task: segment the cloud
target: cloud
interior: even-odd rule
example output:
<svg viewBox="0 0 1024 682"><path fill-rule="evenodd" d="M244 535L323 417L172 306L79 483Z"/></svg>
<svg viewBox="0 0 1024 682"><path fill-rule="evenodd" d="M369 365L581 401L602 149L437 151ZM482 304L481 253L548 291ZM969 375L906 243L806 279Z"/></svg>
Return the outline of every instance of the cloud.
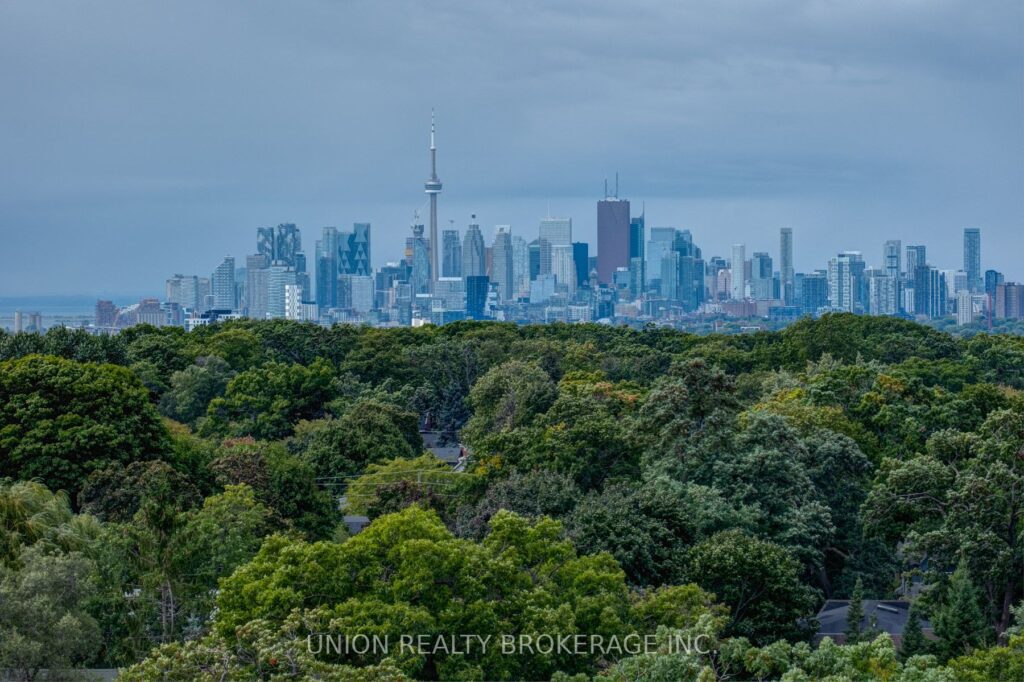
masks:
<svg viewBox="0 0 1024 682"><path fill-rule="evenodd" d="M470 212L529 234L549 202L574 216L577 233L590 239L602 179L620 170L624 190L662 223L688 226L707 252L723 253L734 240L774 250L777 239L766 234L785 223L797 229L797 266L808 270L842 247L878 252L883 239L928 240L940 267L958 266L961 227L982 226L985 262L1019 279L1019 238L1024 220L1024 10L1018 2L933 0L632 2L456 1L86 3L15 0L0 4L0 225L10 257L0 273L0 292L7 294L103 290L159 290L166 272L209 272L226 252L241 258L253 248L255 226L289 220L299 223L310 243L322 225L374 222L377 261L397 259L427 171L426 122L431 106L438 110L443 219L463 226ZM43 278L32 264L42 259L53 269Z"/></svg>

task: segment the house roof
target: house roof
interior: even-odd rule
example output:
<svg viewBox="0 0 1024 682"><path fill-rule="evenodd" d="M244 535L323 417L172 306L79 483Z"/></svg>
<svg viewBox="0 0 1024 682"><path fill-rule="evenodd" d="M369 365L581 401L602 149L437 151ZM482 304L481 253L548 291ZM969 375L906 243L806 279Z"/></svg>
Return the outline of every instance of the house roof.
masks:
<svg viewBox="0 0 1024 682"><path fill-rule="evenodd" d="M870 600L866 599L862 601L864 613L860 629L867 629L875 619L874 625L881 631L893 635L902 635L909 613L911 602L892 600ZM849 600L827 600L817 615L819 623L818 636L842 635L846 630ZM932 626L927 620L921 619L921 630L931 630Z"/></svg>

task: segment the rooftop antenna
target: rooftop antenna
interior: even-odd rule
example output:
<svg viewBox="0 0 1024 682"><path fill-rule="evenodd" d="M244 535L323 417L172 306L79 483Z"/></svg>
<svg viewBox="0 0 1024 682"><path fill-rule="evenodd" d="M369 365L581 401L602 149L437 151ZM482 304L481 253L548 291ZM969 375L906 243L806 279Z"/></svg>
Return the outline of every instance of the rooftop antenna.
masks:
<svg viewBox="0 0 1024 682"><path fill-rule="evenodd" d="M618 199L619 197L619 175L618 171L616 171L615 178L615 198Z"/></svg>
<svg viewBox="0 0 1024 682"><path fill-rule="evenodd" d="M608 182L607 177L604 181L604 193L605 199L608 199L610 196L608 192Z"/></svg>

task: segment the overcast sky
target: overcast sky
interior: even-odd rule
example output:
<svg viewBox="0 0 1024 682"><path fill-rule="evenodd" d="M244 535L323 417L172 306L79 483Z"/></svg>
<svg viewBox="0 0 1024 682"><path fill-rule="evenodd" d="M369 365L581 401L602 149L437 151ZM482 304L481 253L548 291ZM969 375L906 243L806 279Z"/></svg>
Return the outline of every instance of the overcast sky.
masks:
<svg viewBox="0 0 1024 682"><path fill-rule="evenodd" d="M941 268L961 268L962 228L981 227L983 267L1004 270L1008 279L1024 279L1024 4L1019 0L706 0L324 1L76 2L2 0L0 18L0 296L70 293L158 293L172 272L207 275L227 253L243 264L259 225L297 222L309 254L322 226L372 222L374 264L399 259L413 213L423 205L431 106L437 109L441 225L463 228L475 212L488 240L499 223L530 240L546 213L573 217L574 237L592 242L604 178L620 174L621 196L646 207L647 225L689 228L706 255L727 255L733 241L777 255L779 227L793 227L797 270L814 270L837 250L862 249L869 264L879 264L884 239L927 244L930 262Z"/></svg>

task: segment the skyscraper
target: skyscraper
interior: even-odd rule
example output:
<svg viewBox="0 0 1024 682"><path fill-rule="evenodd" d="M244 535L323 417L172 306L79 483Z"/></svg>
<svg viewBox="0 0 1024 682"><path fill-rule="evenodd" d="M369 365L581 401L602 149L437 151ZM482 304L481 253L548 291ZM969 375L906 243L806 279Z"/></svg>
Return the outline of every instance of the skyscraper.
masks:
<svg viewBox="0 0 1024 682"><path fill-rule="evenodd" d="M946 312L947 288L945 277L937 268L924 264L918 264L914 271L914 313L919 316L926 316L933 319L944 316Z"/></svg>
<svg viewBox="0 0 1024 682"><path fill-rule="evenodd" d="M506 225L498 225L492 249L493 257L491 279L498 287L499 298L502 303L512 300L513 292L513 259L510 227Z"/></svg>
<svg viewBox="0 0 1024 682"><path fill-rule="evenodd" d="M442 277L462 277L462 246L458 230L454 229L448 229L443 231L442 242L443 259L442 266Z"/></svg>
<svg viewBox="0 0 1024 682"><path fill-rule="evenodd" d="M577 285L572 248L572 244L561 244L553 246L551 250L552 256L552 263L551 272L555 275L557 284L564 287L570 295L574 293Z"/></svg>
<svg viewBox="0 0 1024 682"><path fill-rule="evenodd" d="M347 249L346 266L344 273L367 277L372 275L371 250L371 223L354 223L352 232L346 235L345 243L340 244L339 248Z"/></svg>
<svg viewBox="0 0 1024 682"><path fill-rule="evenodd" d="M529 290L530 275L529 270L529 248L527 242L521 237L517 236L513 236L511 240L512 246L512 262L513 296L517 297L524 296L528 296Z"/></svg>
<svg viewBox="0 0 1024 682"><path fill-rule="evenodd" d="M571 218L552 218L548 217L540 221L538 239L545 240L552 246L557 246L568 245L572 243L572 223Z"/></svg>
<svg viewBox="0 0 1024 682"><path fill-rule="evenodd" d="M1024 284L1010 283L1003 282L996 285L995 289L993 314L995 319L1019 319L1024 318Z"/></svg>
<svg viewBox="0 0 1024 682"><path fill-rule="evenodd" d="M408 249L411 262L411 272L410 276L411 292L414 299L417 294L430 293L433 279L431 272L430 247L424 236L424 226L419 223L412 224L413 236L409 241Z"/></svg>
<svg viewBox="0 0 1024 682"><path fill-rule="evenodd" d="M964 290L958 293L956 297L957 317L957 324L960 326L968 325L974 322L974 305L972 295L970 291Z"/></svg>
<svg viewBox="0 0 1024 682"><path fill-rule="evenodd" d="M927 263L926 250L926 246L922 245L908 245L906 248L906 265L905 263L907 277L912 280L915 276L916 268Z"/></svg>
<svg viewBox="0 0 1024 682"><path fill-rule="evenodd" d="M643 211L640 216L634 217L630 219L629 240L629 257L631 261L635 258L644 258L645 248L645 216Z"/></svg>
<svg viewBox="0 0 1024 682"><path fill-rule="evenodd" d="M889 275L887 269L871 269L866 272L869 290L867 312L872 315L896 315L899 311L899 279Z"/></svg>
<svg viewBox="0 0 1024 682"><path fill-rule="evenodd" d="M466 308L467 316L476 320L484 319L485 315L485 310L489 288L489 278L484 275L472 275L465 278L466 298Z"/></svg>
<svg viewBox="0 0 1024 682"><path fill-rule="evenodd" d="M462 257L462 275L465 277L486 275L486 253L485 243L477 221L475 214L470 217L473 221L468 227L463 240Z"/></svg>
<svg viewBox="0 0 1024 682"><path fill-rule="evenodd" d="M257 254L266 255L270 262L281 262L294 267L296 263L296 257L302 251L301 240L301 232L295 224L285 223L272 227L257 228Z"/></svg>
<svg viewBox="0 0 1024 682"><path fill-rule="evenodd" d="M994 297L996 286L1005 282L1004 274L991 269L985 271L984 280L984 292L991 297Z"/></svg>
<svg viewBox="0 0 1024 682"><path fill-rule="evenodd" d="M794 277L795 275L793 263L793 235L792 228L780 228L780 258L781 298L786 305L794 305Z"/></svg>
<svg viewBox="0 0 1024 682"><path fill-rule="evenodd" d="M756 252L752 255L751 262L751 289L752 297L756 300L769 300L773 298L773 267L772 260L769 254L765 252Z"/></svg>
<svg viewBox="0 0 1024 682"><path fill-rule="evenodd" d="M829 305L832 309L837 311L854 312L856 297L856 280L854 272L857 255L853 252L845 252L839 254L828 261L828 293Z"/></svg>
<svg viewBox="0 0 1024 682"><path fill-rule="evenodd" d="M826 272L820 270L813 273L809 273L801 276L799 300L799 304L804 314L817 315L818 310L828 305L829 283Z"/></svg>
<svg viewBox="0 0 1024 682"><path fill-rule="evenodd" d="M618 184L616 179L616 194L612 196L608 194L606 181L605 198L597 202L597 266L598 282L612 286L617 268L628 268L630 255L630 204L628 200L623 200L618 197Z"/></svg>
<svg viewBox="0 0 1024 682"><path fill-rule="evenodd" d="M285 318L286 285L297 285L295 268L284 262L280 261L271 264L268 275L267 296L267 316L273 318Z"/></svg>
<svg viewBox="0 0 1024 682"><path fill-rule="evenodd" d="M316 302L321 309L328 309L337 306L337 280L339 272L340 244L339 233L336 227L323 227L322 232L322 239L317 243L316 256Z"/></svg>
<svg viewBox="0 0 1024 682"><path fill-rule="evenodd" d="M95 307L95 326L108 328L114 326L117 320L119 309L112 301L106 300L98 300Z"/></svg>
<svg viewBox="0 0 1024 682"><path fill-rule="evenodd" d="M589 260L589 244L584 242L573 242L573 258L577 281L577 287L585 286L589 280L588 264Z"/></svg>
<svg viewBox="0 0 1024 682"><path fill-rule="evenodd" d="M671 227L653 227L650 233L650 238L646 245L645 251L647 264L646 272L647 284L651 284L661 276L661 267L662 259L666 253L672 249L672 244L675 238L676 229Z"/></svg>
<svg viewBox="0 0 1024 682"><path fill-rule="evenodd" d="M431 176L425 183L425 193L430 197L430 260L431 282L435 282L439 276L439 261L438 257L439 245L437 226L437 198L442 189L442 184L436 173L436 154L434 114L432 110L431 115L431 136L430 141L431 163Z"/></svg>
<svg viewBox="0 0 1024 682"><path fill-rule="evenodd" d="M250 317L256 319L266 319L268 310L269 276L269 258L264 254L255 254L246 257L246 314Z"/></svg>
<svg viewBox="0 0 1024 682"><path fill-rule="evenodd" d="M901 268L901 251L902 247L901 240L889 240L884 243L882 265L887 277L899 279L902 273Z"/></svg>
<svg viewBox="0 0 1024 682"><path fill-rule="evenodd" d="M237 306L236 288L234 279L235 261L233 257L227 256L223 261L213 272L211 278L211 284L214 308L218 310L234 310Z"/></svg>
<svg viewBox="0 0 1024 682"><path fill-rule="evenodd" d="M980 228L965 228L963 235L963 269L967 274L969 290L973 293L978 293L982 291L984 286L981 267L981 241Z"/></svg>
<svg viewBox="0 0 1024 682"><path fill-rule="evenodd" d="M628 265L630 272L630 294L634 299L640 296L646 288L645 235L645 216L643 212L639 215L630 219L629 240L629 261Z"/></svg>
<svg viewBox="0 0 1024 682"><path fill-rule="evenodd" d="M746 299L745 288L745 265L746 261L744 244L734 244L732 248L731 271L731 298L738 301Z"/></svg>

